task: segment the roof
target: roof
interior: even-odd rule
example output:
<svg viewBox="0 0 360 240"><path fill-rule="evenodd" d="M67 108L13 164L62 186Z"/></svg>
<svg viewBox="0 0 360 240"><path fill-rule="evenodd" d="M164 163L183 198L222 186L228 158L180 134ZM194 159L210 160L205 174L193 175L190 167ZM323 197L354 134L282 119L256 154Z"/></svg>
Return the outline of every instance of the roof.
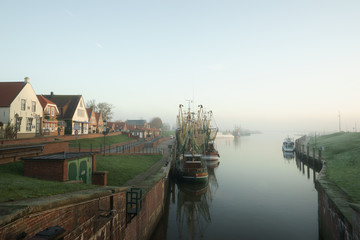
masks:
<svg viewBox="0 0 360 240"><path fill-rule="evenodd" d="M41 95L37 95L37 97L43 109L45 108L47 104L49 104L56 105L56 104L48 99Z"/></svg>
<svg viewBox="0 0 360 240"><path fill-rule="evenodd" d="M16 97L26 84L23 83L25 82L0 82L0 107L9 107L10 105Z"/></svg>
<svg viewBox="0 0 360 240"><path fill-rule="evenodd" d="M145 125L146 121L147 120L127 120L126 123L128 125L135 125L139 126L137 125L143 125L141 126Z"/></svg>
<svg viewBox="0 0 360 240"><path fill-rule="evenodd" d="M96 122L99 123L99 120L101 116L101 112L95 112Z"/></svg>
<svg viewBox="0 0 360 240"><path fill-rule="evenodd" d="M81 99L82 95L57 95L51 94L53 95L42 95L46 98L50 100L56 104L64 119L72 119L73 116Z"/></svg>

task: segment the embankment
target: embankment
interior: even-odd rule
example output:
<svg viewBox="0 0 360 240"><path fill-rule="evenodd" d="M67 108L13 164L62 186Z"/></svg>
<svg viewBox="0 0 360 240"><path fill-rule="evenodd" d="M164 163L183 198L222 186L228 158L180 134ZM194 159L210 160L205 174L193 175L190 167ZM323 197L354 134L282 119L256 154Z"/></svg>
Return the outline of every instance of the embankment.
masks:
<svg viewBox="0 0 360 240"><path fill-rule="evenodd" d="M335 183L329 180L326 175L327 167L327 163L325 155L322 151L330 151L329 147L324 148L323 146L317 148L310 144L310 138L305 136L296 140L296 151L298 156L312 164L318 164L322 163L322 168L316 180L315 184L318 194L318 213L319 231L320 239L327 239L331 240L340 239L349 239L360 240L360 206L358 202L354 202L352 198Z"/></svg>

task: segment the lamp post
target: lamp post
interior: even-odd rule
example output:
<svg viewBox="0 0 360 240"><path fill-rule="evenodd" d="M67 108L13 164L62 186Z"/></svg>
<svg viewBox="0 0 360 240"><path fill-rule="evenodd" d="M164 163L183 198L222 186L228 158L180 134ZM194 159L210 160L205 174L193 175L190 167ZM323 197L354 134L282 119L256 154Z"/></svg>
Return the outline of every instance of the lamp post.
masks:
<svg viewBox="0 0 360 240"><path fill-rule="evenodd" d="M17 112L15 115L15 137L14 135L15 139L17 139L17 135L18 129L17 130L18 124L18 119L19 115Z"/></svg>
<svg viewBox="0 0 360 240"><path fill-rule="evenodd" d="M107 125L107 121L104 120L103 122L104 124L103 128L104 142L104 147L103 154L105 157L106 149L105 151L106 145L105 137L108 133L106 125Z"/></svg>

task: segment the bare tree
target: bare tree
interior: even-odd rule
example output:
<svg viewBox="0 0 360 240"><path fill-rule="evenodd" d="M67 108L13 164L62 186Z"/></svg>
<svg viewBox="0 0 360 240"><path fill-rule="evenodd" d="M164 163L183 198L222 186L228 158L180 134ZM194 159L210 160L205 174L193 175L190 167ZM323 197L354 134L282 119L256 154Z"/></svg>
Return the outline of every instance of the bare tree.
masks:
<svg viewBox="0 0 360 240"><path fill-rule="evenodd" d="M103 119L103 120L108 121L110 121L112 118L113 114L112 110L114 107L113 105L105 102L100 102L102 103L98 103L97 106L98 111L101 111Z"/></svg>
<svg viewBox="0 0 360 240"><path fill-rule="evenodd" d="M92 99L86 102L86 106L87 108L91 108L94 107L96 112L98 111L96 104L96 100L94 99Z"/></svg>

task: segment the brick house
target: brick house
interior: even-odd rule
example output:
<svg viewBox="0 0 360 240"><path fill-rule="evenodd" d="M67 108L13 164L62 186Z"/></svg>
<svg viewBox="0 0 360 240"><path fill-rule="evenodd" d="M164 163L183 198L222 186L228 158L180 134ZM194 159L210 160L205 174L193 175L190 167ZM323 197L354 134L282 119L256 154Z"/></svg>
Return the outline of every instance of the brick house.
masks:
<svg viewBox="0 0 360 240"><path fill-rule="evenodd" d="M88 121L89 122L88 129L88 133L96 133L97 127L97 122L96 117L95 108L94 106L90 108L86 108L87 113L89 118Z"/></svg>
<svg viewBox="0 0 360 240"><path fill-rule="evenodd" d="M54 103L43 96L41 95L37 95L39 101L42 107L43 111L42 132L43 135L64 135L64 126L63 121L59 121L58 119L59 115L59 111L55 103Z"/></svg>
<svg viewBox="0 0 360 240"><path fill-rule="evenodd" d="M147 122L146 120L128 120L125 122L127 127L130 131L130 129L145 128L143 129L147 128L150 128L150 126Z"/></svg>
<svg viewBox="0 0 360 240"><path fill-rule="evenodd" d="M0 129L2 128L4 130L8 124L9 124L15 127L15 137L20 138L27 138L36 136L41 134L41 123L43 115L41 105L29 81L27 76L23 82L0 82Z"/></svg>
<svg viewBox="0 0 360 240"><path fill-rule="evenodd" d="M65 134L75 135L76 131L79 134L88 134L88 130L89 118L86 110L84 101L82 95L55 95L52 91L50 95L43 95L43 96L56 104L60 113L60 117L65 123Z"/></svg>
<svg viewBox="0 0 360 240"><path fill-rule="evenodd" d="M103 132L104 124L102 115L101 111L99 112L95 112L96 121L98 132L101 133Z"/></svg>

